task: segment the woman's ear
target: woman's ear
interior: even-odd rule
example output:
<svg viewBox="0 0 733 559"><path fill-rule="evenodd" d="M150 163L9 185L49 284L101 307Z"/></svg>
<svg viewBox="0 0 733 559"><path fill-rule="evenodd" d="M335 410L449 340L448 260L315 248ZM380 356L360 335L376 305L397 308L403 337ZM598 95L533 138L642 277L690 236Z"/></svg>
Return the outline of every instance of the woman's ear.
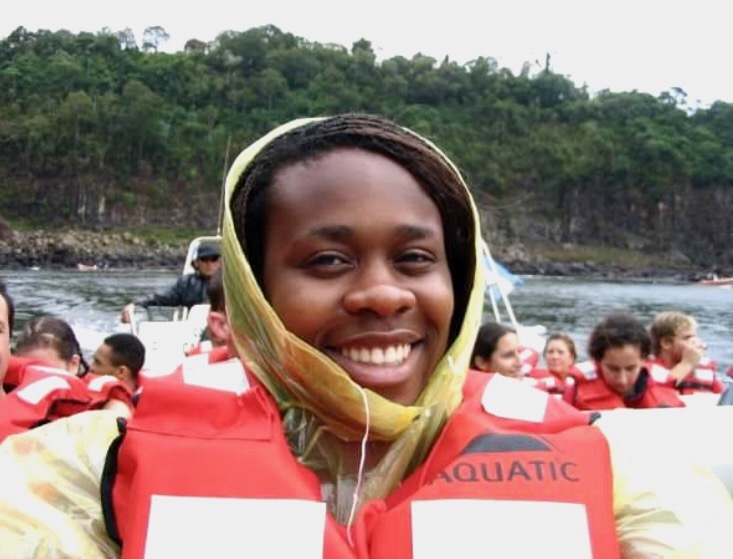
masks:
<svg viewBox="0 0 733 559"><path fill-rule="evenodd" d="M487 372L490 372L490 360L487 359L481 356L476 356L474 359L473 365L475 369Z"/></svg>
<svg viewBox="0 0 733 559"><path fill-rule="evenodd" d="M80 372L81 357L77 354L74 354L69 362L67 369L70 372L75 375L79 374Z"/></svg>

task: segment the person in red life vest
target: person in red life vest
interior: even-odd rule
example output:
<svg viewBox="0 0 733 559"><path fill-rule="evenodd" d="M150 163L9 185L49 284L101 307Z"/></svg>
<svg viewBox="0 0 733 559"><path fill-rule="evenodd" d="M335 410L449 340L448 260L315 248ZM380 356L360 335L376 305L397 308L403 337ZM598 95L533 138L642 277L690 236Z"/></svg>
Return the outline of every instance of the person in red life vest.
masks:
<svg viewBox="0 0 733 559"><path fill-rule="evenodd" d="M560 333L555 333L548 336L543 353L546 368L535 368L529 372L528 377L536 382L535 386L561 398L566 394L567 390L575 384L575 378L582 373L575 366L577 355L575 344L572 338L566 334Z"/></svg>
<svg viewBox="0 0 733 559"><path fill-rule="evenodd" d="M472 367L480 371L496 373L506 376L519 379L523 378L522 371L523 364L521 356L522 350L516 330L508 326L494 322L487 322L480 327L474 346L471 362Z"/></svg>
<svg viewBox="0 0 733 559"><path fill-rule="evenodd" d="M4 396L0 402L0 441L6 437L64 417L92 409L105 409L113 411L121 417L129 417L132 406L131 393L113 377L100 377L95 379L79 378L77 372L86 370L86 365L72 328L64 320L44 315L27 322L17 341L16 348L18 355L10 356L7 360L2 380Z"/></svg>
<svg viewBox="0 0 733 559"><path fill-rule="evenodd" d="M474 369L486 372L496 373L519 380L533 386L544 390L544 382L528 376L538 361L539 357L538 353L530 348L522 347L517 333L514 328L495 322L487 322L480 327L470 363Z"/></svg>
<svg viewBox="0 0 733 559"><path fill-rule="evenodd" d="M722 380L717 377L715 363L705 356L706 346L697 334L697 322L692 316L676 311L665 311L656 315L649 330L652 342L650 366L667 370L674 387L682 394L688 395L703 392L721 394L725 388Z"/></svg>
<svg viewBox="0 0 733 559"><path fill-rule="evenodd" d="M588 341L588 354L593 361L579 365L582 376L577 377L575 385L566 398L571 404L580 409L591 410L622 408L684 407L684 403L678 397L676 391L665 383L666 377L660 381L651 375L645 364L651 345L649 334L643 324L635 317L627 313L616 313L607 317L595 326Z"/></svg>
<svg viewBox="0 0 733 559"><path fill-rule="evenodd" d="M100 346L96 349L89 367L89 375L98 377L107 375L118 379L133 394L137 391L139 374L145 361L145 348L140 339L129 333L116 333L105 338Z"/></svg>
<svg viewBox="0 0 733 559"><path fill-rule="evenodd" d="M18 452L0 453L0 467L26 480L10 489L0 483L0 534L4 551L38 548L78 556L166 557L231 556L360 559L488 556L537 557L551 549L555 556L601 559L653 556L652 550L680 556L690 550L707 559L721 550L717 528L733 522L733 503L718 480L699 470L683 475L672 460L676 485L696 488L680 505L659 487L658 477L640 479L632 463L655 461L654 457L623 450L628 437L601 430L604 421L502 375L469 372L470 360L483 309L485 288L479 215L458 169L432 143L380 116L348 114L320 119L303 119L281 126L245 150L234 162L226 180L222 242L227 318L232 342L245 369L218 387L168 378L150 379L143 388L135 414L124 426L100 414L69 422L66 432L51 428L14 439ZM20 452L45 437L55 441L44 455L43 483L21 467L28 457ZM70 498L49 502L44 484L59 477L67 483L76 474L76 499L90 504L84 508ZM60 453L91 465L82 472L53 470ZM517 537L517 526L532 526L532 537ZM98 471L104 471L99 487L87 482ZM100 535L101 514L109 537Z"/></svg>
<svg viewBox="0 0 733 559"><path fill-rule="evenodd" d="M49 315L45 315L30 319L25 324L15 343L15 355L24 357L42 362L47 365L61 369L75 376L83 376L88 372L89 368L72 327L65 320Z"/></svg>

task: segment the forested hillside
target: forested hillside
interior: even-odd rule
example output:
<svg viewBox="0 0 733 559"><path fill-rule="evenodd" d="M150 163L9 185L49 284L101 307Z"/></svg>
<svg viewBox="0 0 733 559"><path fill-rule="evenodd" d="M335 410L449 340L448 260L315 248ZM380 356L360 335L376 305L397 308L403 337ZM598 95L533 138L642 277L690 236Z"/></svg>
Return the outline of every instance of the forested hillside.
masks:
<svg viewBox="0 0 733 559"><path fill-rule="evenodd" d="M269 26L222 34L209 44L191 38L182 53L157 52L167 33L160 27L149 28L140 46L129 31L72 34L66 31L30 32L21 27L0 42L0 216L14 224L118 229L145 224L213 228L218 218L220 184L230 142L229 161L252 140L279 123L295 118L351 111L382 113L438 142L461 167L481 206L487 234L496 244L541 243L603 246L652 253L666 252L700 266L731 267L733 257L733 105L722 102L694 111L687 107L683 90L673 90L657 97L639 92L604 92L595 96L549 67L527 66L518 76L499 65L485 52L466 65L419 55L378 61L368 39L345 46L316 43Z"/></svg>

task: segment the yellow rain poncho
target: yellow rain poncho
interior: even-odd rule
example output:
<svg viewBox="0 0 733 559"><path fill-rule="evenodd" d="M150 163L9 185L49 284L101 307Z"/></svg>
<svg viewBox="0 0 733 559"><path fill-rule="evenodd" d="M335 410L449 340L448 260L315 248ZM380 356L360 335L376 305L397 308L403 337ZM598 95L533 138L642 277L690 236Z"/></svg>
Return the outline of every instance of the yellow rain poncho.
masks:
<svg viewBox="0 0 733 559"><path fill-rule="evenodd" d="M249 147L235 161L227 179L223 234L224 280L227 310L237 349L246 366L259 378L277 401L292 445L300 460L318 472L324 484L324 494L340 521L350 507L354 484L352 465L341 454L341 443L359 441L365 430L365 399L370 413L370 437L389 446L384 458L369 473L361 489L360 501L386 494L424 457L449 414L458 406L475 335L481 321L484 287L482 267L478 265L461 329L414 406L402 406L356 386L336 364L287 331L262 294L235 235L229 201L240 176L255 155L276 136L313 121L299 120L280 128ZM114 413L101 411L81 414L8 438L0 447L0 558L115 557L118 550L105 536L100 501L99 481L107 449L118 433ZM660 453L633 430L611 421L605 428L610 445L614 478L614 504L619 538L626 558L720 559L728 554L717 527L733 527L733 504L721 483L709 472L672 448ZM475 241L474 262L481 262L481 240L477 210L472 206Z"/></svg>

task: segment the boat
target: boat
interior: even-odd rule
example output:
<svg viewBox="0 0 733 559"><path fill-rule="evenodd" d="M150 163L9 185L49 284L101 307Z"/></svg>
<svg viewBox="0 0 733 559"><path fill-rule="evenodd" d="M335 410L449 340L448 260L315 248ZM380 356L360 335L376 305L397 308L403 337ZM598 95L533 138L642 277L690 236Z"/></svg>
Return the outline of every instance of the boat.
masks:
<svg viewBox="0 0 733 559"><path fill-rule="evenodd" d="M726 287L730 288L733 284L733 277L718 278L715 274L711 277L699 280L698 284L707 286L722 287Z"/></svg>
<svg viewBox="0 0 733 559"><path fill-rule="evenodd" d="M706 405L681 408L623 409L603 410L600 420L612 430L619 432L632 444L637 444L641 448L653 441L654 448L668 456L671 464L678 464L679 459L686 460L693 459L698 463L710 468L725 485L729 493L733 496L733 440L720 430L716 431L716 427L722 429L733 422L733 405ZM676 451L680 448L684 449L683 456ZM654 475L670 475L669 471ZM704 432L710 435L701 436Z"/></svg>

